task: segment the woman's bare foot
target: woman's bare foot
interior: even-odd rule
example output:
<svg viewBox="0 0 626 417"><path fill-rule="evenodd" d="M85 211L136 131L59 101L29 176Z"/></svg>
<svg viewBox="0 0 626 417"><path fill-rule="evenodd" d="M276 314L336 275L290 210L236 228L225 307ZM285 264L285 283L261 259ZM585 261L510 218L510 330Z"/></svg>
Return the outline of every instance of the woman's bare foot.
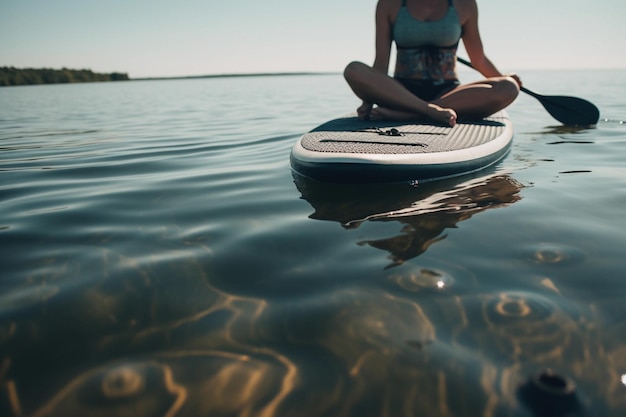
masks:
<svg viewBox="0 0 626 417"><path fill-rule="evenodd" d="M442 124L452 127L456 125L457 115L453 109L443 108L434 104L428 104L428 113L423 115L422 114L380 107L376 107L372 108L368 118L371 120L396 120L400 121L423 120L427 118Z"/></svg>
<svg viewBox="0 0 626 417"><path fill-rule="evenodd" d="M431 103L427 105L429 109L427 115L431 119L438 122L446 125L452 127L456 125L457 118L457 114L453 109L449 108L443 108Z"/></svg>

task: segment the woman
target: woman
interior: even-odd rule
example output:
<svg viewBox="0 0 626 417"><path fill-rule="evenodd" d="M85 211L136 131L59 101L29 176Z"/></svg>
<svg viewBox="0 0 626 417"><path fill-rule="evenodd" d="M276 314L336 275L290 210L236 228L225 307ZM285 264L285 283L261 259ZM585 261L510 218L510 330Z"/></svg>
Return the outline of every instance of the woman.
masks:
<svg viewBox="0 0 626 417"><path fill-rule="evenodd" d="M514 101L519 93L521 81L515 74L503 75L485 55L478 27L478 12L475 0L379 0L376 11L376 54L373 68L360 62L352 62L346 67L344 75L351 88L364 103L356 110L360 119L391 119L406 120L427 118L453 127L458 117L482 118L504 108ZM487 79L482 81L464 85L460 85L456 72L456 49L461 38L473 66ZM397 58L394 78L387 76L392 40L396 42Z"/></svg>

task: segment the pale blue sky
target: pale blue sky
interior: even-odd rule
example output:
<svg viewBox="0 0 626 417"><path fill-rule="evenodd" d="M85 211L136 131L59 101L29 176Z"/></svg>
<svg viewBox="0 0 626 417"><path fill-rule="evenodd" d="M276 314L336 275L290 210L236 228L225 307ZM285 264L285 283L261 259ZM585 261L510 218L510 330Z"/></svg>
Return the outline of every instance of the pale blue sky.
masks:
<svg viewBox="0 0 626 417"><path fill-rule="evenodd" d="M197 75L229 73L313 71L341 71L348 62L355 59L371 63L373 59L374 21L375 0L227 0L110 0L102 1L80 0L0 0L0 66L70 68L88 68L98 72L125 71L132 77ZM626 68L626 57L623 51L623 41L626 37L626 0L478 0L482 37L489 57L504 71L552 68Z"/></svg>

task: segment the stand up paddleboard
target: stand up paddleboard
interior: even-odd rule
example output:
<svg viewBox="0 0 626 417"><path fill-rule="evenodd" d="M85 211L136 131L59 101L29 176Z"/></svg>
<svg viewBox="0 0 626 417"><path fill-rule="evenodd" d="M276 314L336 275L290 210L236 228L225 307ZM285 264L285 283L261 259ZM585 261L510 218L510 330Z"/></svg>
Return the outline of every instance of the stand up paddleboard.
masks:
<svg viewBox="0 0 626 417"><path fill-rule="evenodd" d="M452 177L480 170L495 164L505 157L511 145L513 134L512 124L506 112L501 111L489 117L478 121L461 122L451 128L427 122L416 123L391 121L363 121L354 116L343 117L326 122L301 137L294 146L291 153L291 165L295 173L321 181L347 183L416 181L423 182Z"/></svg>

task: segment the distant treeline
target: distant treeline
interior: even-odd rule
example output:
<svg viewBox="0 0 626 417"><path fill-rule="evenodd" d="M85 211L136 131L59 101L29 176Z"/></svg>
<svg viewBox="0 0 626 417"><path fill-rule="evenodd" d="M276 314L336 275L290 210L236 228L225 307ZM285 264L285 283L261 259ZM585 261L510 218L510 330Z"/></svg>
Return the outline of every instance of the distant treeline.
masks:
<svg viewBox="0 0 626 417"><path fill-rule="evenodd" d="M129 80L127 73L95 73L89 69L76 70L64 68L59 70L55 69L34 69L30 68L20 69L12 67L0 67L0 86L12 86L42 84L71 83L113 81L118 81Z"/></svg>

